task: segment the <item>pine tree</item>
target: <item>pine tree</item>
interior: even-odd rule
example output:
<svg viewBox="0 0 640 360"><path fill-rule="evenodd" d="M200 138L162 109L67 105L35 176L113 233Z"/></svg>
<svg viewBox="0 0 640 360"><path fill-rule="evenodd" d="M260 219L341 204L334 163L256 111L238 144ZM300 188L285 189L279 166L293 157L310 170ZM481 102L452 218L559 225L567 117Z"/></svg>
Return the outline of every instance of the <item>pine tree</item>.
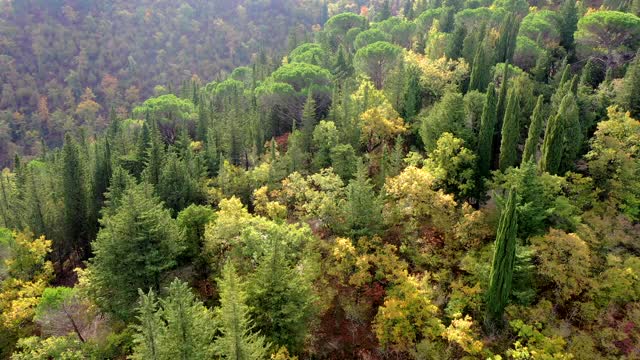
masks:
<svg viewBox="0 0 640 360"><path fill-rule="evenodd" d="M151 132L151 141L148 149L146 167L143 173L143 178L152 185L156 185L159 183L165 154L165 148L160 133L155 125Z"/></svg>
<svg viewBox="0 0 640 360"><path fill-rule="evenodd" d="M495 86L492 82L487 88L485 102L483 110L478 138L478 165L480 177L487 177L491 168L491 164L494 133L497 121L497 110Z"/></svg>
<svg viewBox="0 0 640 360"><path fill-rule="evenodd" d="M212 344L216 327L211 313L195 296L187 284L176 278L169 286L167 297L161 300L163 318L166 323L165 333L162 339L163 358L170 359L213 359L214 351Z"/></svg>
<svg viewBox="0 0 640 360"><path fill-rule="evenodd" d="M160 348L163 328L163 324L158 309L158 304L154 293L151 289L147 295L139 288L139 301L138 310L139 314L137 318L140 324L135 326L136 332L133 339L134 347L132 357L133 360L160 360L162 355Z"/></svg>
<svg viewBox="0 0 640 360"><path fill-rule="evenodd" d="M362 236L372 235L376 233L381 223L382 205L374 190L374 187L367 175L367 170L365 164L360 164L356 173L355 178L350 181L347 187L347 223L352 235L357 237Z"/></svg>
<svg viewBox="0 0 640 360"><path fill-rule="evenodd" d="M487 294L487 309L485 317L485 323L487 328L491 329L502 326L502 316L510 295L515 261L516 249L517 221L517 214L516 210L517 202L517 193L515 188L512 188L509 193L507 202L501 214L498 226L492 263L489 288Z"/></svg>
<svg viewBox="0 0 640 360"><path fill-rule="evenodd" d="M239 278L233 265L228 261L222 272L222 279L218 280L220 292L220 307L221 327L223 335L215 341L214 345L218 354L226 359L239 360L246 360L261 359L265 357L267 345L263 337L253 332L253 325L249 316L249 309L246 303L246 294L244 289L244 285Z"/></svg>
<svg viewBox="0 0 640 360"><path fill-rule="evenodd" d="M523 164L529 161L536 161L536 156L537 148L543 124L543 95L540 95L538 99L531 118L531 121L528 132L528 136L525 145L522 157L522 162Z"/></svg>
<svg viewBox="0 0 640 360"><path fill-rule="evenodd" d="M121 319L126 320L130 319L134 311L132 307L137 297L137 289L150 289L158 290L164 273L176 265L176 257L179 252L182 235L169 211L163 208L161 201L153 195L153 188L145 183L128 188L121 196L120 204L112 214L106 214L101 221L102 226L93 245L95 255L89 262L88 268L91 291L99 307Z"/></svg>
<svg viewBox="0 0 640 360"><path fill-rule="evenodd" d="M376 20L379 22L383 21L391 17L391 11L390 7L389 0L384 0L382 6L380 10L377 14Z"/></svg>
<svg viewBox="0 0 640 360"><path fill-rule="evenodd" d="M309 282L294 266L296 264L289 264L285 255L287 251L281 239L275 237L270 239L271 243L267 254L262 260L249 282L247 302L252 309L251 314L257 330L276 346L285 346L290 350L296 352L300 350L309 327L309 322L314 314L313 301L314 297Z"/></svg>
<svg viewBox="0 0 640 360"><path fill-rule="evenodd" d="M517 165L517 147L520 135L519 118L520 109L519 108L519 100L517 95L515 89L511 89L502 128L502 136L500 149L499 164L500 170L504 171L508 168Z"/></svg>
<svg viewBox="0 0 640 360"><path fill-rule="evenodd" d="M88 257L90 249L87 233L87 227L89 224L87 216L87 207L86 200L83 163L79 153L78 144L68 132L65 136L65 140L62 151L63 172L62 176L63 188L64 220L64 234L63 256L67 256L71 250L76 251L78 255L82 258Z"/></svg>
<svg viewBox="0 0 640 360"><path fill-rule="evenodd" d="M406 122L411 123L419 111L422 105L422 98L420 86L420 70L414 67L409 67L407 70L407 77L408 77L406 89L404 96L404 105L402 115Z"/></svg>
<svg viewBox="0 0 640 360"><path fill-rule="evenodd" d="M547 124L542 150L542 157L540 163L540 170L554 175L559 173L564 150L565 128L565 117L572 112L575 105L575 101L572 94L566 94L562 101L556 115L551 117Z"/></svg>
<svg viewBox="0 0 640 360"><path fill-rule="evenodd" d="M623 106L625 110L630 111L633 118L640 118L640 51L638 51L634 60L628 67L624 79L622 88L620 92L619 103Z"/></svg>
<svg viewBox="0 0 640 360"><path fill-rule="evenodd" d="M580 85L585 86L592 89L597 87L604 79L604 73L602 67L595 61L590 57L583 69L580 78Z"/></svg>

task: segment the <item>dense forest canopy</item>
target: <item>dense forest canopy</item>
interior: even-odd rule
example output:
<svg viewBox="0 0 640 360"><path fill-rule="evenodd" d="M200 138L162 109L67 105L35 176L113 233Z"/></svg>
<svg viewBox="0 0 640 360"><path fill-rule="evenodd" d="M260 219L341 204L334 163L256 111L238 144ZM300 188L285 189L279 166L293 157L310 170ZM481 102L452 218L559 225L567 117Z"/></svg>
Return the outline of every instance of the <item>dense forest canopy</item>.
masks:
<svg viewBox="0 0 640 360"><path fill-rule="evenodd" d="M436 0L340 0L184 1L0 0L0 210L0 358L17 359L634 359L640 357L640 20L640 1Z"/></svg>

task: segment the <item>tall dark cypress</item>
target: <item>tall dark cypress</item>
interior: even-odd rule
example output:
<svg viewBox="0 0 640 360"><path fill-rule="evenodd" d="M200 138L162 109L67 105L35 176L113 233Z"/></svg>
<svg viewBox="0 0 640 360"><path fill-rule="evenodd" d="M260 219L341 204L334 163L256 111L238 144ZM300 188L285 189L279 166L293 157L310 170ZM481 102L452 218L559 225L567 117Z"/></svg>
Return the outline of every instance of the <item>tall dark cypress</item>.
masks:
<svg viewBox="0 0 640 360"><path fill-rule="evenodd" d="M487 308L485 318L485 324L487 328L492 329L498 328L502 326L502 316L510 296L516 253L517 215L516 209L517 201L517 192L515 188L512 188L509 193L507 203L501 214L498 226L491 270L490 275L490 282L487 294Z"/></svg>
<svg viewBox="0 0 640 360"><path fill-rule="evenodd" d="M484 89L489 81L489 77L490 73L486 70L489 66L489 59L484 42L482 42L478 47L475 54L474 58L472 71L470 77L469 87L469 91L473 90L477 90Z"/></svg>
<svg viewBox="0 0 640 360"><path fill-rule="evenodd" d="M509 13L503 20L500 29L500 33L496 47L496 62L511 62L512 60L515 49L517 36L519 31L519 22L514 13Z"/></svg>
<svg viewBox="0 0 640 360"><path fill-rule="evenodd" d="M528 136L525 145L522 158L522 162L523 164L529 161L535 161L537 148L543 123L543 95L540 95L538 99L532 115L531 120L530 126L528 132Z"/></svg>
<svg viewBox="0 0 640 360"><path fill-rule="evenodd" d="M576 5L576 0L565 0L560 10L560 33L561 37L560 44L562 46L566 49L569 54L572 54L574 49L574 34L577 29L578 15Z"/></svg>
<svg viewBox="0 0 640 360"><path fill-rule="evenodd" d="M492 82L487 88L486 97L482 115L478 139L478 159L479 175L482 177L488 177L491 166L492 148L495 127L497 120L497 103L495 88L494 84Z"/></svg>
<svg viewBox="0 0 640 360"><path fill-rule="evenodd" d="M556 174L559 172L564 149L565 114L570 113L570 107L576 103L573 98L573 94L566 94L562 101L556 115L551 117L547 124L542 150L542 156L540 162L540 170L552 174Z"/></svg>
<svg viewBox="0 0 640 360"><path fill-rule="evenodd" d="M83 165L79 153L78 145L74 138L67 132L62 151L63 173L64 234L64 243L61 250L64 257L68 256L71 251L75 251L81 258L86 258L89 254L89 241L86 230L88 222L85 190Z"/></svg>
<svg viewBox="0 0 640 360"><path fill-rule="evenodd" d="M519 100L515 90L511 89L502 128L501 145L500 149L499 164L500 170L504 171L508 168L516 165L517 161L517 147L520 135L519 120L519 115L520 111L519 106Z"/></svg>
<svg viewBox="0 0 640 360"><path fill-rule="evenodd" d="M316 103L310 91L304 107L302 117L302 125L301 129L302 133L302 145L305 152L311 153L313 131L315 127L316 123Z"/></svg>

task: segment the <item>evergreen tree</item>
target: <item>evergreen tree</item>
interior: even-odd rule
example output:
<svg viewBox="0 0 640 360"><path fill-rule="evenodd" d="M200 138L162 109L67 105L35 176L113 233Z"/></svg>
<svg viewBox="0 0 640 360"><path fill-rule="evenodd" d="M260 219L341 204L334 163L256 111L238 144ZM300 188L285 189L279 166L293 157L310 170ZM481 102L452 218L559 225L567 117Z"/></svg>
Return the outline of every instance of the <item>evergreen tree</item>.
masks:
<svg viewBox="0 0 640 360"><path fill-rule="evenodd" d="M500 150L499 164L500 170L504 171L509 167L515 166L517 163L517 147L520 135L519 118L520 109L519 108L519 100L517 95L515 89L511 89L502 128L502 136Z"/></svg>
<svg viewBox="0 0 640 360"><path fill-rule="evenodd" d="M310 91L309 93L303 109L302 120L302 127L301 131L302 135L302 146L305 152L310 153L312 152L312 147L313 133L316 123L316 103Z"/></svg>
<svg viewBox="0 0 640 360"><path fill-rule="evenodd" d="M220 292L220 312L221 327L223 335L214 342L217 353L226 359L239 360L246 360L261 359L265 358L267 348L264 337L252 332L254 328L249 316L250 311L246 303L246 295L243 284L237 274L233 265L228 261L222 272L222 278L218 280Z"/></svg>
<svg viewBox="0 0 640 360"><path fill-rule="evenodd" d="M601 65L591 57L590 57L582 70L582 73L580 77L580 85L588 87L592 89L597 87L604 79L604 73Z"/></svg>
<svg viewBox="0 0 640 360"><path fill-rule="evenodd" d="M532 115L527 138L524 149L521 163L525 163L529 161L536 161L536 156L537 148L543 124L543 94L538 97L537 103Z"/></svg>
<svg viewBox="0 0 640 360"><path fill-rule="evenodd" d="M562 159L560 166L560 173L564 173L567 171L573 170L575 162L578 158L581 152L583 143L583 134L582 127L580 122L578 106L576 102L576 98L573 93L569 93L564 108L561 103L561 106L564 128L563 150Z"/></svg>
<svg viewBox="0 0 640 360"><path fill-rule="evenodd" d="M413 20L414 18L414 10L413 5L414 7L413 0L406 0L404 6L403 12L404 16L407 20Z"/></svg>
<svg viewBox="0 0 640 360"><path fill-rule="evenodd" d="M407 84L403 102L404 104L402 115L406 122L411 123L419 111L422 105L422 97L420 85L420 70L415 67L409 67L407 70Z"/></svg>
<svg viewBox="0 0 640 360"><path fill-rule="evenodd" d="M154 293L151 289L147 295L139 288L139 298L138 313L137 318L140 324L135 326L136 332L133 338L134 347L132 357L133 360L160 360L162 356L161 346L163 325L162 320L158 311L158 303Z"/></svg>
<svg viewBox="0 0 640 360"><path fill-rule="evenodd" d="M508 84L510 65L507 63L505 63L504 66L501 83L500 90L498 94L497 109L497 117L499 126L496 132L500 133L502 120L504 118L507 99L508 88L509 90Z"/></svg>
<svg viewBox="0 0 640 360"><path fill-rule="evenodd" d="M192 174L187 165L186 160L180 160L174 152L170 152L165 160L157 188L157 193L167 206L175 214L193 203L201 203L204 199L204 194L200 187L199 179Z"/></svg>
<svg viewBox="0 0 640 360"><path fill-rule="evenodd" d="M276 237L271 239L270 248L267 255L263 258L249 282L247 303L252 308L251 315L255 322L256 329L277 347L285 346L290 350L296 352L301 349L304 339L309 329L309 323L314 313L313 302L314 296L308 280L295 268L295 264L289 264L286 258L287 249L283 247L282 239Z"/></svg>
<svg viewBox="0 0 640 360"><path fill-rule="evenodd" d="M500 32L496 47L496 62L502 63L512 62L512 60L516 45L516 41L519 29L519 22L514 13L509 13L504 19L500 27Z"/></svg>
<svg viewBox="0 0 640 360"><path fill-rule="evenodd" d="M492 82L487 88L486 96L482 114L480 128L478 138L478 148L477 152L478 156L478 161L479 177L487 177L491 168L491 164L494 133L497 121L497 108L495 87Z"/></svg>
<svg viewBox="0 0 640 360"><path fill-rule="evenodd" d="M379 22L386 20L390 17L391 17L391 10L389 2L389 0L383 0L382 6L380 10L377 14L376 19Z"/></svg>
<svg viewBox="0 0 640 360"><path fill-rule="evenodd" d="M489 288L487 292L487 309L485 317L485 324L489 329L502 326L502 318L504 310L508 303L511 289L514 268L516 251L517 219L517 214L516 210L517 202L517 193L515 188L512 188L509 193L507 202L501 214L498 226L492 263Z"/></svg>
<svg viewBox="0 0 640 360"><path fill-rule="evenodd" d="M578 17L578 13L576 5L576 0L565 0L560 9L559 17L560 21L560 45L566 49L568 53L572 54L574 49L574 34L577 29Z"/></svg>
<svg viewBox="0 0 640 360"><path fill-rule="evenodd" d="M453 33L450 37L445 50L445 55L450 59L457 59L461 57L462 53L464 40L467 35L466 28L462 25L456 23Z"/></svg>
<svg viewBox="0 0 640 360"><path fill-rule="evenodd" d="M374 187L367 175L367 170L365 164L360 164L356 173L355 178L350 181L347 187L347 223L352 235L356 237L363 236L372 235L376 233L382 221L381 215L382 213L382 204L375 192Z"/></svg>
<svg viewBox="0 0 640 360"><path fill-rule="evenodd" d="M469 91L485 89L489 80L490 72L486 70L490 67L489 60L490 62L487 52L483 42L477 49L474 58L472 70L470 78L469 87Z"/></svg>
<svg viewBox="0 0 640 360"><path fill-rule="evenodd" d="M94 256L89 262L88 267L91 291L96 302L102 310L111 313L121 319L130 319L134 311L132 307L137 297L137 289L159 289L163 275L167 270L175 266L175 259L179 252L182 235L168 210L164 209L160 200L154 196L152 186L141 184L128 189L121 195L120 204L113 214L106 214L101 221L102 226L93 244Z"/></svg>
<svg viewBox="0 0 640 360"><path fill-rule="evenodd" d="M561 162L563 157L565 136L565 120L566 116L571 114L575 109L575 101L572 94L566 94L562 101L556 115L551 117L548 122L546 127L544 140L542 148L542 157L540 163L540 170L555 175L560 171Z"/></svg>
<svg viewBox="0 0 640 360"><path fill-rule="evenodd" d="M159 183L165 154L165 149L163 140L155 125L151 132L151 142L148 148L146 168L143 173L143 178L152 185L156 185Z"/></svg>
<svg viewBox="0 0 640 360"><path fill-rule="evenodd" d="M62 171L63 193L64 215L64 243L62 252L64 256L68 255L70 251L74 251L82 258L88 257L90 251L87 230L88 223L84 176L83 164L79 152L78 144L68 132L65 136L65 140L62 151L62 157L63 167Z"/></svg>
<svg viewBox="0 0 640 360"><path fill-rule="evenodd" d="M211 313L195 296L187 284L176 278L169 286L167 296L160 301L162 308L162 315L166 325L162 339L164 358L169 359L212 359L214 354L214 348L212 344L216 327Z"/></svg>
<svg viewBox="0 0 640 360"><path fill-rule="evenodd" d="M640 51L638 51L634 60L628 67L623 82L622 90L620 91L619 102L625 110L630 111L632 118L640 118Z"/></svg>

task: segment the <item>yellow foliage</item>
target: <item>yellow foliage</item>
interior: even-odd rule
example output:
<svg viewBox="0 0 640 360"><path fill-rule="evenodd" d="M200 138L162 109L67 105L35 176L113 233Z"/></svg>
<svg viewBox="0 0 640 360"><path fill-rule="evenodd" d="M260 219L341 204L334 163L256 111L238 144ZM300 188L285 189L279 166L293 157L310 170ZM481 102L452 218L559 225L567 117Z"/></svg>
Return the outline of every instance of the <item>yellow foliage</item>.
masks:
<svg viewBox="0 0 640 360"><path fill-rule="evenodd" d="M449 341L457 344L467 353L471 355L477 355L481 353L483 349L483 345L482 341L475 339L478 335L476 330L472 328L474 327L473 319L468 315L463 316L459 313L454 315L454 318L451 323L443 332L442 336Z"/></svg>
<svg viewBox="0 0 640 360"><path fill-rule="evenodd" d="M420 82L423 88L432 98L438 98L443 95L447 86L452 85L458 85L469 75L469 65L462 59L456 60L447 58L443 56L434 60L424 55L411 51L405 52L405 61L410 65L416 66L421 72Z"/></svg>
<svg viewBox="0 0 640 360"><path fill-rule="evenodd" d="M361 142L367 145L370 152L377 146L384 142L394 138L398 135L403 133L407 130L404 124L404 120L399 115L391 106L389 103L371 108L360 115L361 123Z"/></svg>

